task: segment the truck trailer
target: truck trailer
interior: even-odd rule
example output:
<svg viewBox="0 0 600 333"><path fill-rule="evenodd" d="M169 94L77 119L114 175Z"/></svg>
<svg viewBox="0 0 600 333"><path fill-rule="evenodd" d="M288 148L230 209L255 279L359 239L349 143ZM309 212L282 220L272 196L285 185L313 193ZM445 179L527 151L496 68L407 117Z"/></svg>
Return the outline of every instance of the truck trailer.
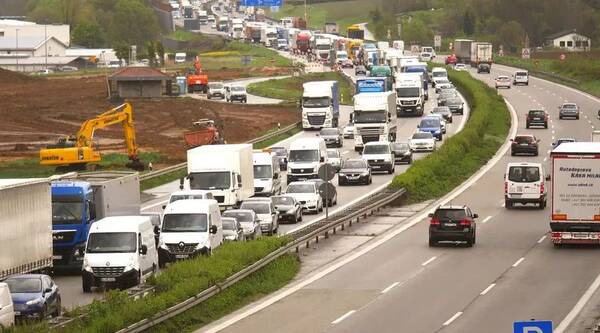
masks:
<svg viewBox="0 0 600 333"><path fill-rule="evenodd" d="M469 63L471 59L471 49L473 41L474 40L464 39L456 39L454 42L453 46L454 50L454 53L457 58L457 62L462 63Z"/></svg>
<svg viewBox="0 0 600 333"><path fill-rule="evenodd" d="M0 226L1 230L0 237L0 281L12 274L19 274L49 270L52 265L52 220L53 210L51 200L50 183L49 179L0 179Z"/></svg>
<svg viewBox="0 0 600 333"><path fill-rule="evenodd" d="M397 123L396 112L396 93L393 91L373 93L360 93L354 96L354 107L353 116L354 128L355 150L362 151L365 143L376 141L384 141L395 142L396 138Z"/></svg>
<svg viewBox="0 0 600 333"><path fill-rule="evenodd" d="M481 64L487 64L491 66L493 61L493 47L491 43L485 42L473 42L471 45L471 49L470 62L472 67L477 67Z"/></svg>

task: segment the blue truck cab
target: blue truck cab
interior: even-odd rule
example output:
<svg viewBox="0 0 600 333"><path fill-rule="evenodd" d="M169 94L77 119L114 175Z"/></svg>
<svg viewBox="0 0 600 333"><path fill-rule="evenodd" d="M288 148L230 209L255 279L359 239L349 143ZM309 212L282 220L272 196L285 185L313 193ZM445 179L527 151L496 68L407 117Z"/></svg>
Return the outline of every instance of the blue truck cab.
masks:
<svg viewBox="0 0 600 333"><path fill-rule="evenodd" d="M406 66L404 70L404 72L409 73L423 73L423 87L425 94L425 100L428 100L429 75L428 73L427 64L423 63L418 63L416 64L411 64Z"/></svg>
<svg viewBox="0 0 600 333"><path fill-rule="evenodd" d="M433 117L426 117L422 118L420 124L417 126L420 132L428 132L432 134L437 140L441 141L443 137L443 133L442 126L440 118L431 116Z"/></svg>

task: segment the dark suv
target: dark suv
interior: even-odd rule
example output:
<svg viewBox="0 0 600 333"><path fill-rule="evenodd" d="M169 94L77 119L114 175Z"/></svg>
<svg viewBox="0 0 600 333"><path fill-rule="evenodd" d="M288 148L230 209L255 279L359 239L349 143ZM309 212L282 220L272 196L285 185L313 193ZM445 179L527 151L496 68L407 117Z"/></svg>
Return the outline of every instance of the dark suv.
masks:
<svg viewBox="0 0 600 333"><path fill-rule="evenodd" d="M526 120L526 127L527 129L531 127L532 126L542 126L547 129L548 127L548 114L543 110L529 110Z"/></svg>
<svg viewBox="0 0 600 333"><path fill-rule="evenodd" d="M475 220L479 216L473 213L467 206L439 206L433 214L429 214L430 219L429 236L429 246L436 246L439 241L465 241L468 247L472 247L476 241L476 224Z"/></svg>
<svg viewBox="0 0 600 333"><path fill-rule="evenodd" d="M489 64L485 63L480 63L482 64L479 64L477 69L477 73L486 73L490 74L491 70L491 66Z"/></svg>
<svg viewBox="0 0 600 333"><path fill-rule="evenodd" d="M538 156L539 150L538 144L540 140L536 139L536 137L532 135L518 135L513 139L511 139L511 156L515 156L517 154L533 154L534 156Z"/></svg>

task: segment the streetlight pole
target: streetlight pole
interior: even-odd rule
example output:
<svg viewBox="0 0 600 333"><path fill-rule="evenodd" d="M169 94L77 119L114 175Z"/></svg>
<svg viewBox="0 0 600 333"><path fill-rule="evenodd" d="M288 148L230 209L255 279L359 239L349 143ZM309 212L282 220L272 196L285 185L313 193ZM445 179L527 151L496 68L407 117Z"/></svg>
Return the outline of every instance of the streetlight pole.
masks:
<svg viewBox="0 0 600 333"><path fill-rule="evenodd" d="M19 29L16 29L16 48L15 52L16 62L16 71L20 70L19 69L19 54L18 52L19 48L18 44L19 40Z"/></svg>

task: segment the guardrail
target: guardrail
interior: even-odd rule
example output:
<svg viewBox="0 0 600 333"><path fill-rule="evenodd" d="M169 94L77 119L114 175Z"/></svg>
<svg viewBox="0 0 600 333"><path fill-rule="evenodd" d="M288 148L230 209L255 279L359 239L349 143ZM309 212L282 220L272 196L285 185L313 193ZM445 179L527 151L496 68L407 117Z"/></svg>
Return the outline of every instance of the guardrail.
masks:
<svg viewBox="0 0 600 333"><path fill-rule="evenodd" d="M274 251L260 260L231 276L224 281L213 286L184 301L143 320L118 331L117 333L135 333L145 331L171 318L180 314L214 296L267 265L284 254L294 251L298 252L301 246L309 247L311 239L318 243L320 237L328 238L330 233L335 234L338 228L343 231L347 225L351 226L354 220L358 221L370 215L403 196L407 192L403 189L397 191L383 190L349 208L330 217L330 218L308 226L291 234L294 240L285 246Z"/></svg>
<svg viewBox="0 0 600 333"><path fill-rule="evenodd" d="M187 168L187 161L182 163L171 166L158 170L150 172L140 175L139 179L142 181L150 179ZM272 138L285 133L301 125L301 122L297 122L273 132L269 133L257 138L252 139L244 143L252 144L261 142Z"/></svg>

